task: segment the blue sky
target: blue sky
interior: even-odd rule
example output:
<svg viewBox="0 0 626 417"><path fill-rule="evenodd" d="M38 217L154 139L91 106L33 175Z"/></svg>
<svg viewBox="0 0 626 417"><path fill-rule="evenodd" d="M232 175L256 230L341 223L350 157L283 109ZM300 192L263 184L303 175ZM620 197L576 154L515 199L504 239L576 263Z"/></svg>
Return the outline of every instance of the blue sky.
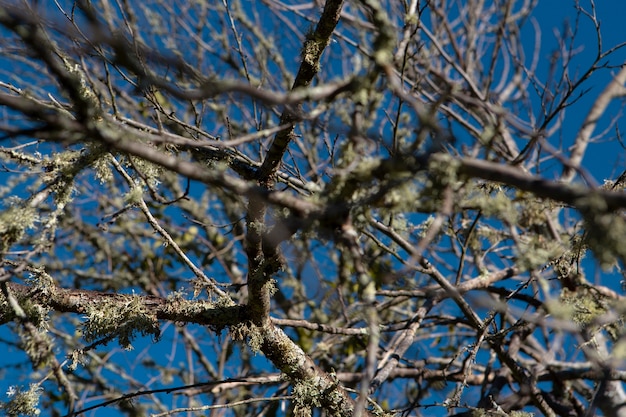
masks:
<svg viewBox="0 0 626 417"><path fill-rule="evenodd" d="M622 48L603 61L614 68L597 71L586 84L586 88L591 88L581 100L568 109L567 114L568 123L563 126L562 131L564 143L571 142L582 124L592 103L608 84L621 65L626 64L626 48ZM552 51L558 46L557 38L564 30L563 21L567 21L572 28L575 24L574 1L539 1L535 13L537 23L542 35L542 59L548 60ZM626 167L626 151L614 141L601 141L590 146L584 161L585 166L600 184L606 179L615 179ZM626 41L626 29L624 25L624 16L626 16L626 2L618 0L596 1L596 11L601 27L603 47L607 50ZM570 73L575 74L584 72L597 54L597 39L595 30L589 19L582 18L579 25L579 32L575 44L581 51L574 60ZM597 134L608 125L610 119L621 114L623 102L616 100L611 105L595 132ZM589 9L589 1L579 2L585 9ZM625 122L620 120L619 125L623 129ZM546 69L547 63L539 68Z"/></svg>

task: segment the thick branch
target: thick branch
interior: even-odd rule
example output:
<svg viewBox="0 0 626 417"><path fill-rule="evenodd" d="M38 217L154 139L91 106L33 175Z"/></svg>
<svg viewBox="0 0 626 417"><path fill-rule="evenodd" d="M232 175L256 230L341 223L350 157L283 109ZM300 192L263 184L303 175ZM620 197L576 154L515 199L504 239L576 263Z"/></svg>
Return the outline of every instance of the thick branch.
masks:
<svg viewBox="0 0 626 417"><path fill-rule="evenodd" d="M584 199L598 198L604 201L606 210L611 211L626 207L626 193L620 193L593 189L582 186L570 185L561 182L549 180L528 174L517 168L488 161L466 158L461 158L454 160L458 165L458 172L467 176L502 183L531 193L538 197L561 202L580 209ZM438 154L431 157L433 161L443 161L450 156Z"/></svg>
<svg viewBox="0 0 626 417"><path fill-rule="evenodd" d="M201 300L192 301L173 298L169 299L153 296L145 296L110 293L88 290L68 289L56 287L37 288L14 283L8 283L8 288L22 306L24 302L42 306L58 312L84 314L91 308L100 304L109 306L113 303L118 304L122 309L128 302L130 297L135 297L140 299L147 314L151 314L159 320L169 320L178 322L193 323L217 327L224 327L239 323L249 319L246 308L241 306L216 307L211 303ZM0 323L6 323L14 318L13 310L5 310L0 312ZM4 296L0 296L0 302L4 303L6 301Z"/></svg>
<svg viewBox="0 0 626 417"><path fill-rule="evenodd" d="M269 325L270 295L270 278L278 269L280 263L278 251L276 245L263 245L269 241L263 239L266 225L265 218L266 213L265 200L251 195L248 208L247 219L246 250L248 261L248 301L255 324L262 326ZM330 42L330 38L338 22L340 17L343 0L327 0L321 17L314 32L305 42L302 54L302 61L292 89L301 88L307 88L319 70L321 55ZM292 109L286 108L280 118L280 125L286 125L290 127L277 133L258 172L259 185L268 189L273 189L273 177L294 134L293 131L300 108L299 105L295 114Z"/></svg>
<svg viewBox="0 0 626 417"><path fill-rule="evenodd" d="M306 402L315 403L319 402L324 409L328 411L329 415L352 417L356 403L340 385L338 380L322 370L279 328L269 324L262 329L263 343L261 349L268 359L296 384L306 384L311 397L302 399ZM364 410L362 416L371 416L370 411Z"/></svg>

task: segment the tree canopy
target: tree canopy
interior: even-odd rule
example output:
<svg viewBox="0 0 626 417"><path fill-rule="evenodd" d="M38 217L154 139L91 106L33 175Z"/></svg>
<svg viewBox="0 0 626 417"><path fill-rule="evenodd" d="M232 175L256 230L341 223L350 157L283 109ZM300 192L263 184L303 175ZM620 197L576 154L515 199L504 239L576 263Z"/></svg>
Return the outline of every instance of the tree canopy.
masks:
<svg viewBox="0 0 626 417"><path fill-rule="evenodd" d="M626 90L625 42L607 43L595 2L562 1L570 19L561 22L537 11L537 0L276 1L14 1L0 1L0 343L8 354L0 360L7 395L0 406L5 414L165 416L173 415L416 416L421 415L492 416L626 416L623 271L626 254L626 178L621 110ZM610 150L598 159L597 148Z"/></svg>

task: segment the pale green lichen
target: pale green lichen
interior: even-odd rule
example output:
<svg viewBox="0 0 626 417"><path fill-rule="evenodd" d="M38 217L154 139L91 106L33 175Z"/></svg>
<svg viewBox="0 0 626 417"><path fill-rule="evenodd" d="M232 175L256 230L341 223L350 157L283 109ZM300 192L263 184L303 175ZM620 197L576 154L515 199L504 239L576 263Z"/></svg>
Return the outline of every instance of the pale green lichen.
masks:
<svg viewBox="0 0 626 417"><path fill-rule="evenodd" d="M37 330L46 332L50 326L48 322L50 309L42 306L41 304L33 302L27 298L20 301L21 307L25 315L28 322L35 326Z"/></svg>
<svg viewBox="0 0 626 417"><path fill-rule="evenodd" d="M267 289L268 293L269 293L270 297L274 295L278 291L277 282L275 279L268 279L264 285L264 288Z"/></svg>
<svg viewBox="0 0 626 417"><path fill-rule="evenodd" d="M626 236L626 222L620 216L613 213L603 213L601 214L590 214L585 216L587 237L587 243L600 263L602 267L608 268L614 265L617 258L626 259L626 242L623 237Z"/></svg>
<svg viewBox="0 0 626 417"><path fill-rule="evenodd" d="M308 64L313 67L316 72L320 70L319 58L324 47L322 43L314 39L307 39L304 44L302 55L303 60Z"/></svg>
<svg viewBox="0 0 626 417"><path fill-rule="evenodd" d="M234 341L241 341L245 340L248 336L250 332L250 327L251 323L247 322L241 322L243 323L238 323L229 327L229 332Z"/></svg>
<svg viewBox="0 0 626 417"><path fill-rule="evenodd" d="M320 389L319 382L314 379L312 380L299 380L294 383L292 390L292 394L295 404L299 406L305 406L320 407L323 394Z"/></svg>
<svg viewBox="0 0 626 417"><path fill-rule="evenodd" d="M94 171L94 175L100 182L102 184L113 181L113 171L111 167L111 155L107 153L94 160L91 166Z"/></svg>
<svg viewBox="0 0 626 417"><path fill-rule="evenodd" d="M53 341L46 329L36 328L35 324L27 323L17 328L17 332L20 338L20 346L23 351L26 352L30 359L34 369L38 369L47 366L53 358ZM27 314L31 314L31 311L27 311Z"/></svg>
<svg viewBox="0 0 626 417"><path fill-rule="evenodd" d="M127 296L125 302L120 302L119 298L114 300L105 300L101 302L89 304L86 314L87 320L83 326L83 337L88 342L101 341L105 343L116 338L121 346L126 349L132 349L131 341L138 335L152 335L155 340L159 340L160 334L158 322L155 316L146 310L139 296Z"/></svg>
<svg viewBox="0 0 626 417"><path fill-rule="evenodd" d="M430 159L428 165L428 171L431 177L434 178L437 183L442 186L453 185L458 181L458 173L460 165L460 162L451 156L444 154L438 154L436 158L435 157Z"/></svg>
<svg viewBox="0 0 626 417"><path fill-rule="evenodd" d="M46 172L41 177L43 181L49 185L50 189L53 193L55 201L57 205L57 211L62 211L65 206L72 200L72 196L74 189L74 178L83 167L78 164L81 158L82 152L74 150L68 150L63 152L55 153L50 156L45 158L42 164ZM55 222L59 212L51 214L50 218Z"/></svg>
<svg viewBox="0 0 626 417"><path fill-rule="evenodd" d="M264 342L264 338L263 335L256 326L252 323L248 337L248 345L254 354L260 353Z"/></svg>
<svg viewBox="0 0 626 417"><path fill-rule="evenodd" d="M571 319L577 324L584 325L591 323L594 318L598 317L606 312L606 308L594 294L579 288L577 291L571 292L564 288L560 298L561 302L568 306L572 306L572 315Z"/></svg>
<svg viewBox="0 0 626 417"><path fill-rule="evenodd" d="M626 350L623 340L625 315L615 304L612 300L601 294L592 286L581 281L575 290L563 289L558 300L552 300L545 303L547 309L554 318L571 321L592 334L605 330L612 341L618 341L615 347L613 355L622 356ZM617 317L607 322L607 317Z"/></svg>
<svg viewBox="0 0 626 417"><path fill-rule="evenodd" d="M249 228L254 232L258 234L262 234L266 229L266 224L262 221L254 221L248 223L248 228Z"/></svg>
<svg viewBox="0 0 626 417"><path fill-rule="evenodd" d="M82 150L64 150L66 151L51 154L43 159L42 164L47 172L53 174L63 173L68 174L74 173L76 169L76 164L82 156ZM44 178L50 179L51 175Z"/></svg>
<svg viewBox="0 0 626 417"><path fill-rule="evenodd" d="M4 252L12 245L21 239L28 229L32 229L39 218L35 209L24 204L18 204L16 201L7 209L0 213L0 252Z"/></svg>
<svg viewBox="0 0 626 417"><path fill-rule="evenodd" d="M379 207L382 216L387 215L414 211L416 207L416 201L419 201L420 197L420 193L415 183L411 181L403 181L400 185L388 191L384 196Z"/></svg>
<svg viewBox="0 0 626 417"><path fill-rule="evenodd" d="M129 167L133 167L134 170L138 171L141 175L142 180L146 182L148 186L153 187L157 187L160 183L160 179L163 174L163 169L161 166L137 157L130 157L129 163Z"/></svg>
<svg viewBox="0 0 626 417"><path fill-rule="evenodd" d="M563 249L560 243L555 241L549 240L540 235L534 235L515 246L517 259L516 265L523 271L532 270L544 266L560 256L563 252Z"/></svg>
<svg viewBox="0 0 626 417"><path fill-rule="evenodd" d="M552 265L559 278L569 277L573 273L580 276L584 276L582 268L580 268L579 263L585 256L587 247L581 235L575 235L569 238L569 248L561 255L552 262Z"/></svg>
<svg viewBox="0 0 626 417"><path fill-rule="evenodd" d="M464 204L481 210L482 215L489 217L497 217L510 224L516 224L519 216L518 207L511 196L499 185L486 184L483 186L479 186L476 191L479 191L472 194Z"/></svg>
<svg viewBox="0 0 626 417"><path fill-rule="evenodd" d="M514 410L509 413L509 417L534 417L535 414L531 412L527 412L516 410Z"/></svg>
<svg viewBox="0 0 626 417"><path fill-rule="evenodd" d="M124 198L125 202L131 205L136 205L142 202L143 200L143 188L141 185L135 184L124 196Z"/></svg>
<svg viewBox="0 0 626 417"><path fill-rule="evenodd" d="M10 386L6 393L9 398L7 402L0 403L0 410L4 410L6 417L31 416L38 416L41 414L41 410L38 406L43 389L37 384L30 384L28 389L24 390L20 387L14 386Z"/></svg>
<svg viewBox="0 0 626 417"><path fill-rule="evenodd" d="M264 342L264 337L259 328L251 322L247 321L230 326L229 331L232 338L239 341L247 340L248 345L255 354L261 352L261 348Z"/></svg>
<svg viewBox="0 0 626 417"><path fill-rule="evenodd" d="M508 413L506 413L503 411L496 413L492 410L485 409L481 408L478 408L471 411L471 417L488 417L492 416L509 417L533 417L534 413L515 410Z"/></svg>
<svg viewBox="0 0 626 417"><path fill-rule="evenodd" d="M27 280L27 283L45 294L49 294L51 292L55 290L56 284L53 278L46 272L44 267L43 266L39 267L34 267L30 269L30 274Z"/></svg>

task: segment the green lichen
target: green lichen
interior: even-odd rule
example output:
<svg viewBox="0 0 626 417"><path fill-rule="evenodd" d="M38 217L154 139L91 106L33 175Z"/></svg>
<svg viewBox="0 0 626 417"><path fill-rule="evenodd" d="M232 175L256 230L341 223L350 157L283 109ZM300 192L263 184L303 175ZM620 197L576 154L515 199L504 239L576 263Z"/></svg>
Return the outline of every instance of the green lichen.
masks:
<svg viewBox="0 0 626 417"><path fill-rule="evenodd" d="M229 332L234 341L242 341L246 339L250 333L250 329L251 323L247 322L243 322L230 326Z"/></svg>
<svg viewBox="0 0 626 417"><path fill-rule="evenodd" d="M135 205L140 203L143 199L143 187L140 185L134 185L124 196L124 198L125 202L131 205Z"/></svg>
<svg viewBox="0 0 626 417"><path fill-rule="evenodd" d="M264 287L268 292L270 296L270 297L274 295L278 291L277 282L275 279L270 279L265 282Z"/></svg>
<svg viewBox="0 0 626 417"><path fill-rule="evenodd" d="M130 157L129 166L132 166L137 172L141 174L142 180L146 182L148 186L153 187L157 187L160 183L160 179L163 174L163 168L160 166L153 163L140 158L134 157Z"/></svg>
<svg viewBox="0 0 626 417"><path fill-rule="evenodd" d="M312 67L315 72L319 72L320 68L320 58L323 51L327 45L330 40L317 36L313 30L309 30L311 31L307 32L301 55L304 62Z"/></svg>
<svg viewBox="0 0 626 417"><path fill-rule="evenodd" d="M549 240L540 235L534 235L516 245L517 266L523 271L536 269L544 266L560 256L563 252L563 249L560 243L555 241Z"/></svg>
<svg viewBox="0 0 626 417"><path fill-rule="evenodd" d="M49 310L34 302L29 297L20 299L19 304L9 302L9 314L16 318L17 325L16 332L19 337L21 349L28 355L35 370L46 366L54 359L54 345L53 340L48 333L48 316Z"/></svg>
<svg viewBox="0 0 626 417"><path fill-rule="evenodd" d="M314 39L307 39L304 44L302 55L303 60L308 64L313 67L317 73L320 69L319 58L324 47L324 45Z"/></svg>
<svg viewBox="0 0 626 417"><path fill-rule="evenodd" d="M94 160L91 166L94 171L94 175L100 182L102 184L110 182L113 180L113 171L111 168L111 155L107 153Z"/></svg>
<svg viewBox="0 0 626 417"><path fill-rule="evenodd" d="M32 229L39 218L35 209L19 202L15 199L9 208L0 213L0 253L5 251L12 245L20 240L28 229Z"/></svg>
<svg viewBox="0 0 626 417"><path fill-rule="evenodd" d="M37 384L30 384L28 389L24 390L20 387L14 386L10 386L6 393L9 398L7 402L0 403L0 410L4 410L6 417L29 416L38 416L41 414L41 410L38 406L43 389Z"/></svg>
<svg viewBox="0 0 626 417"><path fill-rule="evenodd" d="M566 288L563 289L560 296L560 302L571 309L571 315L570 319L576 323L584 327L590 324L597 318L606 313L608 308L607 300L602 296L591 288L585 286L581 286L574 291L571 291Z"/></svg>
<svg viewBox="0 0 626 417"><path fill-rule="evenodd" d="M264 338L263 335L255 325L251 323L251 326L248 338L248 344L250 348L255 354L260 353L264 342Z"/></svg>
<svg viewBox="0 0 626 417"><path fill-rule="evenodd" d="M583 277L583 271L579 264L581 260L585 257L587 247L581 235L574 235L569 240L569 248L560 256L553 261L552 265L559 278L565 278L569 277L573 274Z"/></svg>
<svg viewBox="0 0 626 417"><path fill-rule="evenodd" d="M626 223L623 218L613 213L587 213L585 218L587 237L587 243L590 249L591 249L603 268L608 268L615 265L617 259L626 259L626 242L623 237L626 236Z"/></svg>
<svg viewBox="0 0 626 417"><path fill-rule="evenodd" d="M145 309L140 297L136 296L127 296L124 302L120 302L119 298L96 303L90 303L86 313L87 320L83 326L83 337L88 342L96 341L106 343L113 339L117 339L120 345L126 349L132 349L131 341L138 335L152 335L155 340L159 340L160 332L156 317Z"/></svg>
<svg viewBox="0 0 626 417"><path fill-rule="evenodd" d="M467 200L462 204L476 209L480 209L482 214L487 217L496 217L501 219L509 224L517 224L519 215L518 210L518 206L513 199L501 186L494 184L487 183L485 184L479 184L470 195Z"/></svg>
<svg viewBox="0 0 626 417"><path fill-rule="evenodd" d="M495 412L492 410L481 408L477 408L472 410L471 415L473 417L488 417L492 416L505 417L533 417L535 413L514 410L509 413L505 413L504 411L499 411Z"/></svg>
<svg viewBox="0 0 626 417"><path fill-rule="evenodd" d="M230 326L229 331L231 336L233 340L242 341L246 340L250 348L255 354L261 352L261 348L264 342L264 337L260 329L251 322L247 321Z"/></svg>
<svg viewBox="0 0 626 417"><path fill-rule="evenodd" d="M46 272L44 266L40 267L34 267L30 269L30 274L27 280L28 284L45 294L48 294L55 290L56 284L53 278Z"/></svg>
<svg viewBox="0 0 626 417"><path fill-rule="evenodd" d="M442 154L438 154L436 158L431 158L428 165L428 171L430 175L438 185L442 186L453 185L458 181L458 171L461 163L452 157L453 156Z"/></svg>
<svg viewBox="0 0 626 417"><path fill-rule="evenodd" d="M321 400L323 394L320 389L318 381L314 380L299 380L293 384L292 393L296 405L301 407L305 406L320 407L322 404Z"/></svg>

